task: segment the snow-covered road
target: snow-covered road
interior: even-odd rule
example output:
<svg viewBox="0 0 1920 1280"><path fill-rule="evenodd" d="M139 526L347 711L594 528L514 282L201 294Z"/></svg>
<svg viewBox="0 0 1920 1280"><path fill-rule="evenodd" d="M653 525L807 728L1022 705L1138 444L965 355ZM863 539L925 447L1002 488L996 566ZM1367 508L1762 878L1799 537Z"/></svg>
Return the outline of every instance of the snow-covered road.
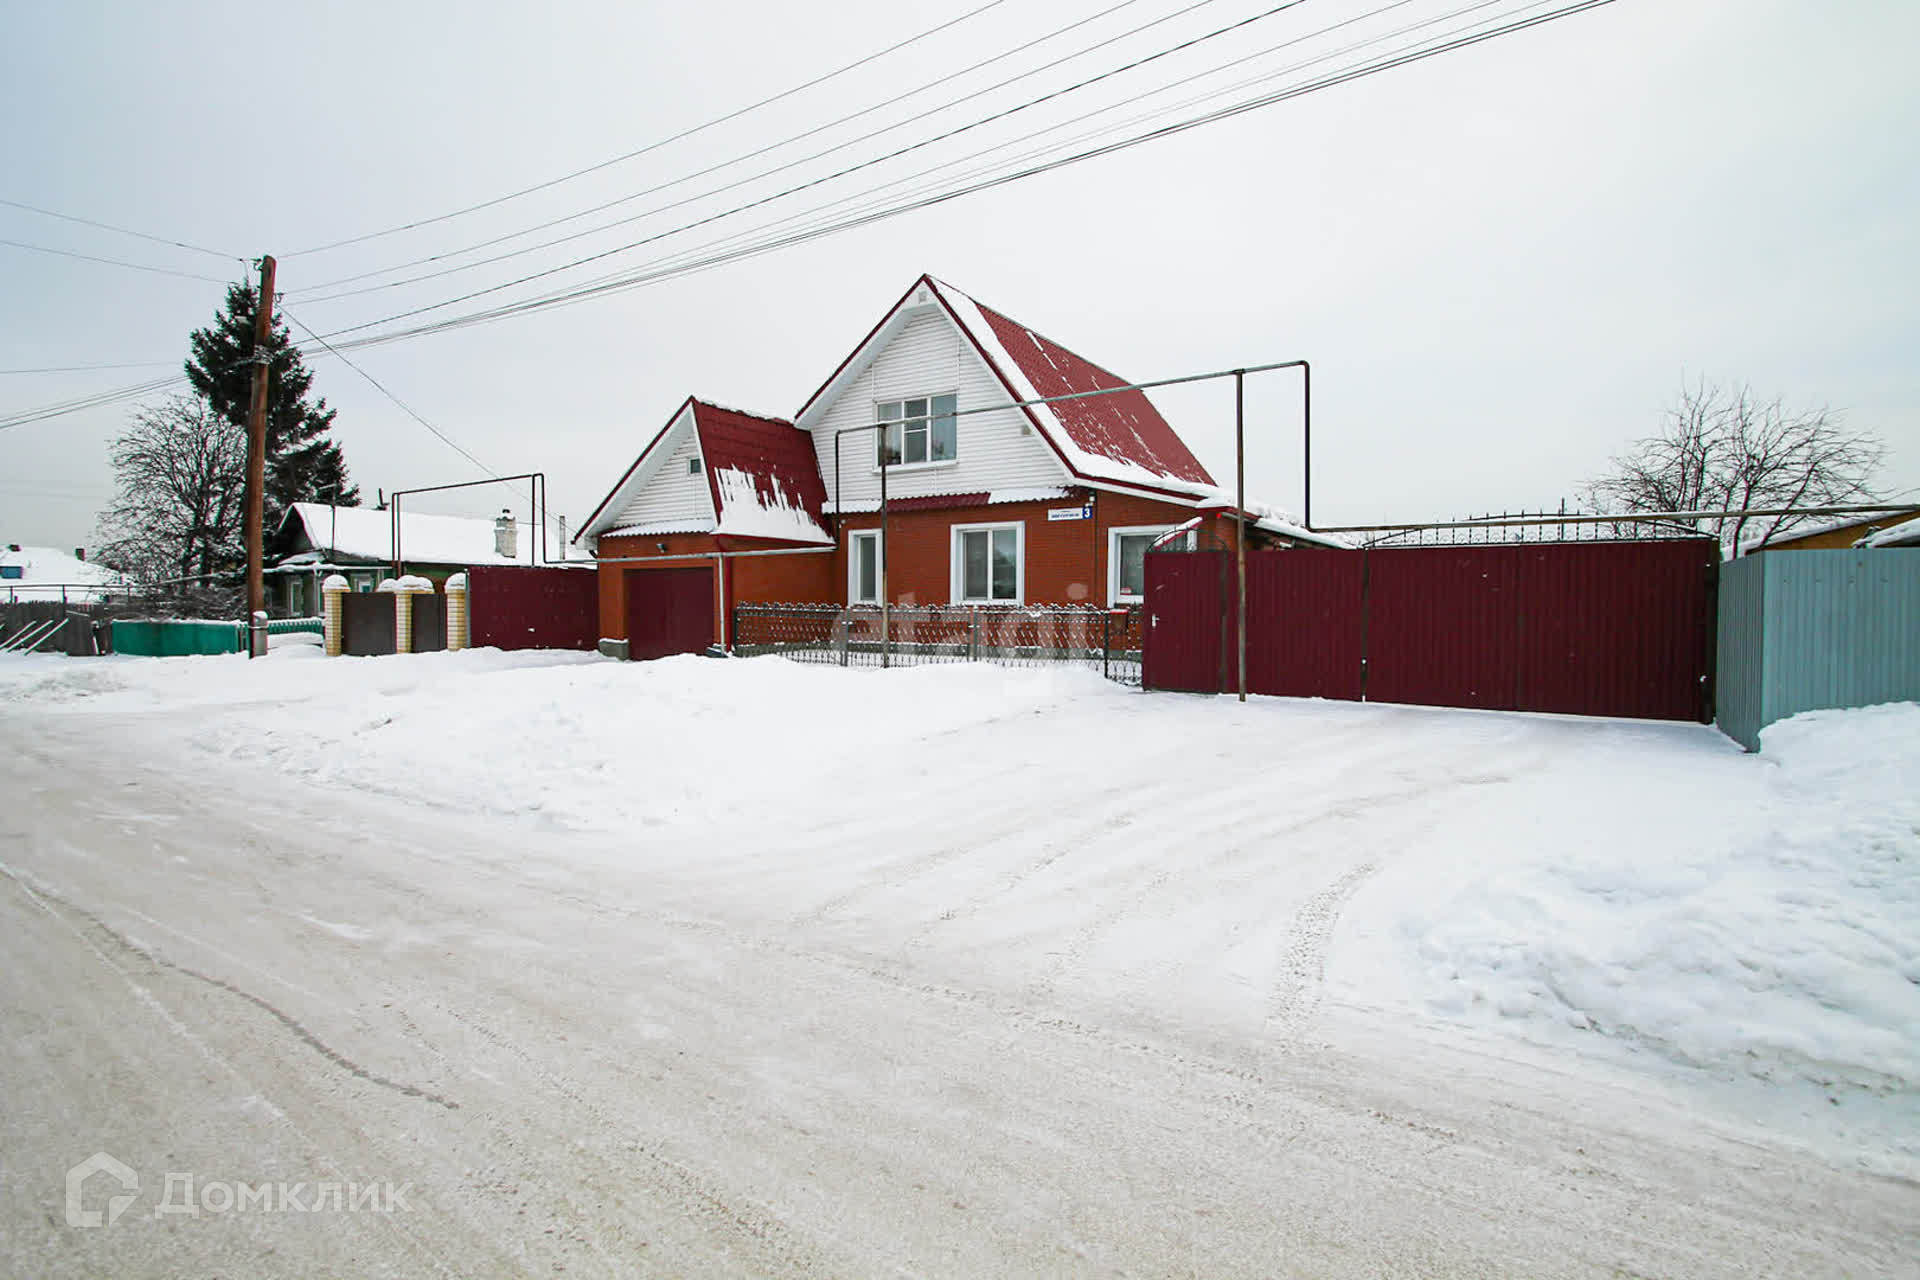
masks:
<svg viewBox="0 0 1920 1280"><path fill-rule="evenodd" d="M1414 911L1342 912L1447 877L1407 869L1479 832L1491 862L1514 871L1516 844L1554 830L1574 858L1672 826L1684 798L1768 810L1766 767L1698 729L1268 702L1250 709L982 669L869 676L767 663L537 666L475 659L41 666L0 672L0 1086L0 1269L9 1274L515 1274L1788 1276L1910 1274L1920 1253L1920 1186L1895 1121L1911 1099L1901 1054L1871 1038L1816 1101L1838 1121L1758 1125L1746 1102L1787 1114L1815 1085L1783 1050L1765 1059L1781 1080L1678 1067L1653 1038L1582 1054L1549 1037L1493 1034L1383 980ZM137 1200L109 1227L68 1226L65 1171L98 1150L138 1173ZM309 1208L156 1213L185 1195L170 1173L228 1185L304 1185ZM411 1184L406 1212L333 1211L318 1185ZM1729 818L1724 848L1687 850L1693 862L1734 856L1754 834Z"/></svg>

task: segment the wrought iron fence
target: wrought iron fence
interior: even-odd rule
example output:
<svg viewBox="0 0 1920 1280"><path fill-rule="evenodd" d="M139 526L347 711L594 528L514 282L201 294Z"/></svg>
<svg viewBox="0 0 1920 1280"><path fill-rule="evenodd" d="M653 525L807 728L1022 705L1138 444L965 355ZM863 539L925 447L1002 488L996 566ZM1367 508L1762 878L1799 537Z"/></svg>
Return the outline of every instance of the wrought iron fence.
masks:
<svg viewBox="0 0 1920 1280"><path fill-rule="evenodd" d="M1428 523L1369 527L1365 535L1355 536L1356 545L1395 547L1537 543L1642 541L1713 536L1697 522L1654 513L1607 520L1563 505L1557 510L1507 512Z"/></svg>
<svg viewBox="0 0 1920 1280"><path fill-rule="evenodd" d="M799 661L870 667L977 661L1009 666L1039 666L1064 662L1089 667L1118 682L1137 686L1141 679L1141 608L1137 605L1107 609L1094 606L923 606L891 608L884 622L881 608L869 606L740 604L734 608L734 652L745 657L773 653Z"/></svg>

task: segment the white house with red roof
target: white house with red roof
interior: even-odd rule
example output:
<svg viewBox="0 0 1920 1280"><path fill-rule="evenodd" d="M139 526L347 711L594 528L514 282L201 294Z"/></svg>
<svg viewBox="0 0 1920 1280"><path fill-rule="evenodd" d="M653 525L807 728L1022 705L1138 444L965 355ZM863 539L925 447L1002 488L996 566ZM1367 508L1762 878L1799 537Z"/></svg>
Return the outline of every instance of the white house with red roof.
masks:
<svg viewBox="0 0 1920 1280"><path fill-rule="evenodd" d="M898 605L1127 604L1141 597L1146 547L1184 525L1231 546L1232 502L1142 391L1133 390L1046 403L1029 403L1125 386L1128 381L931 276L920 277L788 422L688 399L662 427L581 528L600 558L601 635L630 643L635 658L728 644L732 605L743 602L879 604L883 564L886 593ZM1340 545L1265 507L1247 512L1259 545ZM881 546L883 469L890 548Z"/></svg>

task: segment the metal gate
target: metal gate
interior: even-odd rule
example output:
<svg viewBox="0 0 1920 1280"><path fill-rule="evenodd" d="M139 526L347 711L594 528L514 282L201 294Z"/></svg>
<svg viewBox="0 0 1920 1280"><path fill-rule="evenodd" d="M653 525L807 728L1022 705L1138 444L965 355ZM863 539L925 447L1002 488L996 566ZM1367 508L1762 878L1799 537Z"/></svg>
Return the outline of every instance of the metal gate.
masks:
<svg viewBox="0 0 1920 1280"><path fill-rule="evenodd" d="M412 595L410 605L410 639L411 651L417 653L446 650L447 646L446 623L446 597L422 592Z"/></svg>
<svg viewBox="0 0 1920 1280"><path fill-rule="evenodd" d="M361 593L346 593L342 598L342 621L343 649L346 654L358 656L388 655L396 652L394 595L389 592Z"/></svg>
<svg viewBox="0 0 1920 1280"><path fill-rule="evenodd" d="M1352 551L1260 551L1248 556L1248 688L1253 693L1674 720L1711 721L1718 548L1710 539L1664 541L1460 546ZM1147 557L1148 615L1143 668L1147 688L1216 692L1237 688L1232 566L1221 553L1160 554Z"/></svg>
<svg viewBox="0 0 1920 1280"><path fill-rule="evenodd" d="M486 566L473 568L469 573L470 645L506 649L594 649L600 633L597 573L591 568Z"/></svg>
<svg viewBox="0 0 1920 1280"><path fill-rule="evenodd" d="M714 643L715 594L713 569L709 567L664 569L628 569L624 575L627 609L628 654L632 660L645 660L677 654L702 652Z"/></svg>

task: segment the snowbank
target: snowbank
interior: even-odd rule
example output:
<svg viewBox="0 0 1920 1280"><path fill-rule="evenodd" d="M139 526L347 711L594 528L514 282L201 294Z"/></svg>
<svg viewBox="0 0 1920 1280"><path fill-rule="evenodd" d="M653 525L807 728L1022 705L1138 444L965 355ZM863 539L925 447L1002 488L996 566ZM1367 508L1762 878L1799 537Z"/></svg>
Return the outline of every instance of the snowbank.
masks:
<svg viewBox="0 0 1920 1280"><path fill-rule="evenodd" d="M564 858L592 885L593 866L639 859L683 890L693 911L831 921L837 945L884 955L941 956L1011 990L1042 988L1110 1009L1217 1028L1236 1043L1285 1041L1322 1000L1445 1037L1700 1085L1711 1098L1797 1099L1829 1141L1880 1143L1920 1160L1920 705L1811 713L1771 726L1753 757L1708 727L1275 699L1232 700L1129 693L1087 671L962 664L873 672L759 659L620 663L581 653L478 651L326 660L310 647L257 660L0 658L0 714L111 715L115 743L144 743L156 762L227 756L296 780L569 833Z"/></svg>
<svg viewBox="0 0 1920 1280"><path fill-rule="evenodd" d="M1920 1088L1920 705L1898 704L1861 710L1808 713L1768 728L1754 769L1730 758L1698 760L1693 769L1639 787L1633 812L1611 812L1591 799L1607 793L1605 774L1634 766L1618 756L1583 759L1526 784L1523 802L1492 809L1477 840L1424 842L1379 875L1350 905L1328 977L1342 999L1423 1017L1494 1025L1559 1044L1599 1038L1719 1075L1883 1091Z"/></svg>

